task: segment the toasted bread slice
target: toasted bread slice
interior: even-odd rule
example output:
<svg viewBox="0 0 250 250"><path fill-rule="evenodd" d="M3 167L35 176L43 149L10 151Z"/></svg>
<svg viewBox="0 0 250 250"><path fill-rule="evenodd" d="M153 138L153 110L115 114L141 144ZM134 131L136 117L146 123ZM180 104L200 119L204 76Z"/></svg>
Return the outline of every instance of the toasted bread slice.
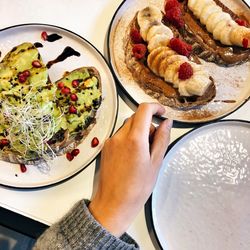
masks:
<svg viewBox="0 0 250 250"><path fill-rule="evenodd" d="M139 30L140 28L137 22L137 14L130 24L127 30L125 45L124 47L126 64L128 68L132 74L135 80L145 92L157 100L164 105L172 107L172 108L186 110L199 107L199 106L204 105L213 99L215 95L216 91L214 81L210 76L210 81L211 83L203 94L202 96L195 95L189 96L185 96L181 95L177 88L174 87L173 83L168 82L163 79L165 78L159 76L156 71L159 72L167 71L164 69L164 64L159 64L155 59L147 58L148 62L145 60L139 60L134 57L132 50L133 46L133 42L130 36L130 31L135 28ZM151 63L151 60L153 65L155 65L156 70L152 68L150 70L148 63ZM154 54L157 48L151 52L151 55ZM171 55L171 53L166 52L165 54ZM161 54L158 55L161 57ZM157 55L154 56L157 57Z"/></svg>
<svg viewBox="0 0 250 250"><path fill-rule="evenodd" d="M31 164L50 159L65 152L69 147L72 148L79 144L88 133L95 122L95 118L96 112L101 103L101 79L98 71L93 67L83 67L66 73L63 78L58 81L54 84L50 81L47 68L44 64L38 51L32 43L24 43L15 47L5 56L0 64L0 106L1 110L0 115L0 158L8 162Z"/></svg>

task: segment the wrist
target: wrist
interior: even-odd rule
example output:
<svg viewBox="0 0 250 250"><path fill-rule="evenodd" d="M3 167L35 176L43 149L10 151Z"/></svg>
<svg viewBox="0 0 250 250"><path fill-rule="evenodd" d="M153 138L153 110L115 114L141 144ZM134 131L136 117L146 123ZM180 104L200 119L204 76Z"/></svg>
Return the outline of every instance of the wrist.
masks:
<svg viewBox="0 0 250 250"><path fill-rule="evenodd" d="M126 209L117 208L117 206L114 206L110 203L103 205L95 200L91 201L88 207L90 212L95 219L108 231L113 235L117 237L119 237L126 232L127 228L129 227L130 221L127 215L126 210Z"/></svg>

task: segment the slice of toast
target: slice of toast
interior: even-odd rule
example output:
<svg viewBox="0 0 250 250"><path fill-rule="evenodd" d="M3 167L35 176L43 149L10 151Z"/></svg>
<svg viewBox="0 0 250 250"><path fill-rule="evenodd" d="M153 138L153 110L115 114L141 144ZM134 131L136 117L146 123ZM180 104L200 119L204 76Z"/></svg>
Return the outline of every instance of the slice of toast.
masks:
<svg viewBox="0 0 250 250"><path fill-rule="evenodd" d="M63 91L61 87L57 87L56 94L56 105L61 111L63 115L60 129L48 142L51 148L58 154L63 154L67 149L76 147L88 134L96 122L96 113L101 104L102 98L102 91L101 78L98 70L94 67L81 67L70 72L66 72L63 78L55 82L55 86L65 86L62 88L67 88L70 90L70 94L63 94ZM70 109L72 106L76 108L76 113L70 113ZM76 101L72 96L78 96Z"/></svg>
<svg viewBox="0 0 250 250"><path fill-rule="evenodd" d="M174 88L172 83L166 81L161 77L152 72L149 67L146 60L139 60L134 57L132 50L133 46L133 42L130 35L130 30L136 28L138 31L140 28L137 22L137 14L131 22L127 30L125 42L124 47L126 64L128 68L132 74L135 80L146 93L156 99L162 104L173 108L178 109L186 110L199 107L199 106L204 105L213 99L215 95L216 91L213 79L210 77L211 83L202 96L193 95L191 96L182 96L176 88Z"/></svg>
<svg viewBox="0 0 250 250"><path fill-rule="evenodd" d="M47 68L44 64L38 51L32 43L24 43L15 47L5 56L0 64L0 106L1 110L0 115L0 159L15 163L35 164L52 158L65 152L69 147L73 148L82 141L89 132L95 122L95 118L96 112L101 103L101 79L98 71L93 67L83 67L66 73L63 78L58 81L54 84L50 81Z"/></svg>
<svg viewBox="0 0 250 250"><path fill-rule="evenodd" d="M216 4L216 8L211 8L215 13L211 13L208 17L201 20L194 13L189 7L188 2L190 1L184 0L180 4L182 12L182 16L185 24L183 28L177 29L170 23L166 23L173 31L188 43L192 45L193 49L193 54L195 54L199 57L209 62L213 62L219 65L226 66L231 66L244 63L250 59L250 51L249 47L245 48L241 46L242 41L234 41L239 45L230 45L230 41L228 41L227 37L230 33L235 33L246 32L246 27L238 27L239 31L236 29L232 32L229 29L227 33L227 29L223 26L221 32L217 32L216 40L214 37L210 26L208 22L216 18L216 9L218 7L218 12L223 18L223 16L228 19L228 26L238 26L236 21L242 18L243 21L246 17L240 17L218 0L212 0ZM224 13L221 15L221 9ZM249 31L247 36L249 37L250 31ZM202 11L198 8L197 10ZM211 31L210 33L207 28ZM224 44L221 42L225 42Z"/></svg>

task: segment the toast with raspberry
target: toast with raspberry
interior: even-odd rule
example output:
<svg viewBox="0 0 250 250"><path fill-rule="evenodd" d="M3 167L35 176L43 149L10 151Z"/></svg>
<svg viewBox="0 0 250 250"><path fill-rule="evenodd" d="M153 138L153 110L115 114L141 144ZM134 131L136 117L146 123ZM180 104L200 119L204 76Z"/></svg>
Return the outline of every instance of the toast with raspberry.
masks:
<svg viewBox="0 0 250 250"><path fill-rule="evenodd" d="M178 2L178 0L167 0L165 4L165 10L164 21L176 35L180 37L188 43L192 45L194 54L203 59L209 62L213 62L219 65L226 66L231 66L244 63L250 59L250 33L249 22L245 16L240 17L218 0L186 0Z"/></svg>
<svg viewBox="0 0 250 250"><path fill-rule="evenodd" d="M163 14L159 9L153 6L148 6L142 10L138 11L128 27L127 34L127 38L125 44L125 58L127 66L136 81L144 91L164 105L177 109L186 110L196 108L207 103L213 99L216 92L214 82L212 78L202 65L190 60L188 57L190 53L189 46L185 43L174 37L174 33L167 26L162 23ZM178 49L172 49L177 46L181 51L177 52Z"/></svg>

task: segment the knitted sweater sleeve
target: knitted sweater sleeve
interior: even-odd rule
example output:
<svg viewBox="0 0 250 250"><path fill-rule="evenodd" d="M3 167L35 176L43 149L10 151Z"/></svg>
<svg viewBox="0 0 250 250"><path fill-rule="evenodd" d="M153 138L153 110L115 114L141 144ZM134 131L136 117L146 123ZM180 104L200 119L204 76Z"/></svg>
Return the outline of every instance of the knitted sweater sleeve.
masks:
<svg viewBox="0 0 250 250"><path fill-rule="evenodd" d="M33 250L57 250L61 249L68 250L86 249L90 250L109 249L134 250L139 248L138 244L126 233L119 238L117 238L111 234L97 222L89 211L88 207L89 201L87 200L82 200L75 205L61 220L53 225L44 232L38 239L33 248Z"/></svg>

